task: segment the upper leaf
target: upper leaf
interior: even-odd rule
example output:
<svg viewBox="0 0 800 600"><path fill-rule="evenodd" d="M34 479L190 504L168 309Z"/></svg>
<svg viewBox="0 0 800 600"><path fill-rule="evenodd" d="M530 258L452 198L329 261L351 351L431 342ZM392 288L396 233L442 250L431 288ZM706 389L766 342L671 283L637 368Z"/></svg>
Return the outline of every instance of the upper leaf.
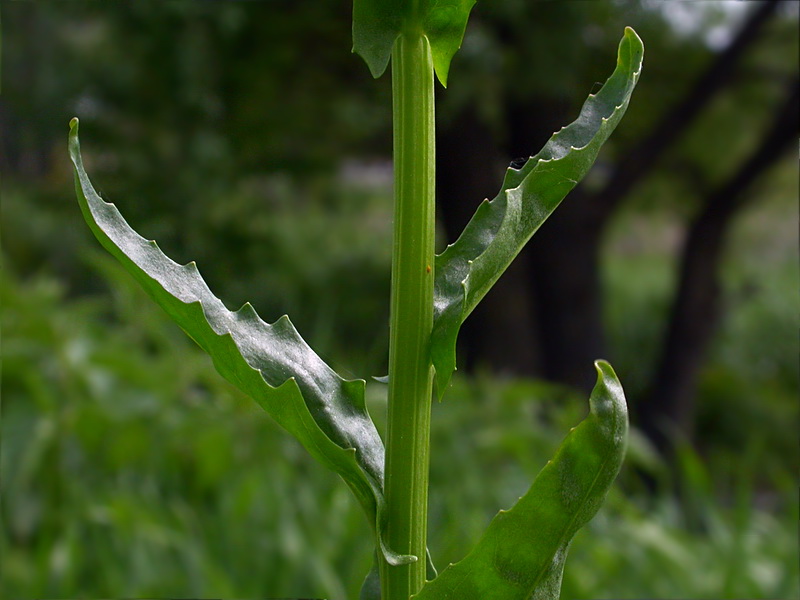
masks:
<svg viewBox="0 0 800 600"><path fill-rule="evenodd" d="M129 226L115 206L102 200L93 187L83 167L78 135L78 119L70 122L69 152L74 166L76 192L85 220L101 244L116 257L145 290L194 341L209 354L220 374L259 403L278 423L295 436L316 459L339 474L353 491L375 527L381 551L391 564L414 561L415 557L393 554L381 541L384 517L383 478L384 446L367 412L364 395L365 382L361 380L346 381L339 376L304 342L286 315L270 325L261 320L249 302L233 313L210 291L193 262L181 266L164 255L155 242L144 239Z"/></svg>
<svg viewBox="0 0 800 600"><path fill-rule="evenodd" d="M420 32L427 37L431 48L434 68L441 83L446 87L450 63L453 56L460 47L470 12L476 0L354 0L353 11L353 51L361 55L376 78L383 74L389 61L395 40L404 31Z"/></svg>
<svg viewBox="0 0 800 600"><path fill-rule="evenodd" d="M621 466L625 453L628 428L627 410L623 392L612 368L605 361L596 361L598 379L590 399L590 413L566 438L551 461L543 468L526 494L509 511L501 511L492 521L480 541L463 560L446 568L433 580L425 584L414 600L557 600L565 561L572 538L598 511Z"/></svg>
<svg viewBox="0 0 800 600"><path fill-rule="evenodd" d="M456 242L435 258L434 323L431 346L432 360L436 370L437 391L440 399L455 368L455 345L460 326L513 260L525 244L569 192L586 174L594 162L600 149L622 118L641 71L643 52L642 42L633 29L627 27L619 46L616 69L597 94L589 96L575 121L554 134L540 152L519 168L508 168L500 192L492 201L483 202Z"/></svg>

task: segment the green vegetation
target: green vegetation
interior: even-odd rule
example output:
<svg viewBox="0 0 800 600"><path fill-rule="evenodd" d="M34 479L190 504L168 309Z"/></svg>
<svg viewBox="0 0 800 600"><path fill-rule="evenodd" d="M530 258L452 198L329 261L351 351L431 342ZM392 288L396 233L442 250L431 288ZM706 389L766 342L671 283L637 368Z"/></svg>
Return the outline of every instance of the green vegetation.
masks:
<svg viewBox="0 0 800 600"><path fill-rule="evenodd" d="M555 133L538 155L508 169L497 199L482 204L457 242L435 257L435 182L434 69L445 84L450 60L460 44L472 2L445 8L434 3L412 2L392 7L370 0L357 0L354 12L354 45L377 77L385 69L391 49L393 86L394 220L386 450L365 404L365 380L343 380L306 344L286 315L267 325L248 302L232 313L209 289L193 261L181 266L167 257L153 240L142 238L127 223L114 205L101 200L85 172L78 136L78 118L70 120L69 152L74 168L76 194L83 216L97 239L165 311L211 358L218 373L252 398L324 465L340 475L361 505L373 530L376 564L366 579L360 597L365 600L480 598L490 593L512 600L558 597L569 545L577 530L595 515L621 467L627 446L628 416L623 391L611 366L596 360L597 382L590 399L590 414L568 436L525 495L508 511L501 511L466 558L437 574L427 550L427 531L430 417L435 372L440 399L455 368L455 347L458 328L548 216L590 169L601 147L622 118L641 71L644 46L630 27L620 42L616 69L603 87L587 99L576 121Z"/></svg>
<svg viewBox="0 0 800 600"><path fill-rule="evenodd" d="M43 276L22 282L4 270L2 290L4 344L3 481L0 596L12 598L195 597L303 597L341 599L357 597L360 579L371 563L368 527L349 492L253 403L216 375L208 358L186 338L114 262L97 252L93 260L99 274L113 278L113 301L66 299L60 284ZM741 462L739 448L726 451L712 470L689 460L700 520L688 521L681 502L667 495L651 498L637 492L631 472L623 472L621 487L611 493L603 510L574 540L563 582L563 598L652 596L662 598L787 598L797 589L796 496L790 466L782 469L783 482L765 489L760 483L760 462ZM445 564L460 559L464 548L474 544L499 506L511 506L585 409L584 399L565 388L534 381L456 378L447 401L433 406L431 443L437 450L431 465L430 526L431 552ZM371 413L381 415L386 403L385 385L368 385ZM629 455L634 464L643 452L635 436Z"/></svg>
<svg viewBox="0 0 800 600"><path fill-rule="evenodd" d="M354 7L354 50L361 54L376 77L384 71L392 53L394 208L386 448L367 410L364 380L344 380L311 349L285 315L270 325L262 320L249 302L233 313L209 290L194 261L180 266L164 254L155 241L143 238L130 227L114 204L103 201L87 177L80 149L77 117L70 121L69 149L79 206L92 233L178 325L210 356L218 373L259 404L321 463L341 476L360 503L373 530L375 565L367 576L360 597L364 600L482 599L489 594L508 600L558 599L569 546L576 532L596 514L621 468L627 446L628 414L622 387L608 362L596 360L597 382L590 396L590 414L572 430L529 489L509 511L501 510L468 556L437 574L426 546L430 451L430 415L435 373L440 400L456 367L455 350L458 329L539 227L591 168L601 148L623 116L641 72L644 46L632 28L625 28L613 74L596 94L590 95L574 122L555 133L539 153L509 167L496 200L483 202L457 241L435 257L435 167L434 70L445 85L450 62L460 44L473 2L469 0L450 5L415 0L391 6L375 0L356 0Z"/></svg>
<svg viewBox="0 0 800 600"><path fill-rule="evenodd" d="M92 240L68 192L72 175L64 150L64 122L79 115L87 169L103 198L117 203L133 225L180 263L196 258L204 278L229 308L250 300L267 322L287 312L319 356L346 379L387 373L391 255L390 79L370 80L359 57L348 54L350 13L338 3L275 3L14 3L4 6L4 87L0 102L2 189L2 421L0 425L0 597L307 597L354 600L374 560L370 527L353 495L265 413L217 374L212 363ZM601 511L574 538L562 584L562 598L786 598L798 594L796 527L798 342L794 327L798 294L796 156L788 151L738 196L742 209L727 228L716 279L721 284L716 327L697 370L689 427L672 437L676 454L658 457L641 414L648 406L675 299L683 240L711 194L737 174L782 111L777 108L797 75L797 5L779 2L681 4L695 19L689 31L666 18L669 4L564 1L479 3L444 90L437 85L437 252L454 240L483 197L491 197L509 159L526 156L579 111L581 100L608 75L617 35L629 23L648 41L647 69L630 110L588 176L468 321L458 340L459 366L442 403L432 403L428 546L439 567L462 559L479 541L499 507L511 508L556 450L565 432L586 417L586 391L577 391L595 356L609 357L623 382L632 414L627 460ZM715 70L745 24L774 8L694 121L682 121L666 150L608 216L595 266L606 345L590 353L562 336L575 367L561 377L546 364L553 347L540 328L562 316L581 317L571 300L588 296L558 293L559 303L547 306L533 279L551 280L579 251L554 252L553 230L601 198L610 177L626 172L659 122ZM387 428L387 387L367 379L365 400L382 438ZM469 297L453 311L456 330L472 305ZM584 320L564 323L588 340ZM782 130L796 140L794 121L783 119ZM568 382L571 389L532 377Z"/></svg>

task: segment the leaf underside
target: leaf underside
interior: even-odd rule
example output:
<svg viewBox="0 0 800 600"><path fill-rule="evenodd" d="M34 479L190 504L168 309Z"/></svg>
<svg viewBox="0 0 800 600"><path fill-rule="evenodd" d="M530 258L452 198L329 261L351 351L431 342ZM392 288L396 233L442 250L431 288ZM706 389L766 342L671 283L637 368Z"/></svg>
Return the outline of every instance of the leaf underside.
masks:
<svg viewBox="0 0 800 600"><path fill-rule="evenodd" d="M450 62L461 45L469 15L475 0L353 0L353 51L363 56L374 78L381 76L387 67L395 40L405 30L422 32L429 41L435 71L442 85L446 86Z"/></svg>
<svg viewBox="0 0 800 600"><path fill-rule="evenodd" d="M76 192L85 220L101 244L116 257L145 290L194 341L209 354L221 375L255 400L282 426L296 437L317 460L340 475L352 490L364 509L377 533L379 550L391 565L412 562L416 557L395 554L382 543L382 533L385 528L383 486L384 446L366 409L364 380L343 380L304 342L286 315L271 324L264 323L249 303L232 313L211 292L201 277L194 262L181 266L164 255L155 242L141 237L127 223L114 204L106 203L95 191L83 167L78 135L78 120L74 118L70 124L69 152L74 166Z"/></svg>
<svg viewBox="0 0 800 600"><path fill-rule="evenodd" d="M432 361L436 370L436 387L440 400L456 366L456 340L460 326L513 260L525 244L563 199L587 173L594 162L600 149L622 118L641 71L643 52L642 42L632 28L627 28L619 45L616 69L597 94L589 96L575 121L554 134L540 152L531 158L519 169L507 169L500 193L491 201L483 201L457 241L435 258L434 318L431 346Z"/></svg>
<svg viewBox="0 0 800 600"><path fill-rule="evenodd" d="M543 468L526 494L509 511L501 511L492 521L480 541L463 560L446 568L434 580L427 582L413 600L557 600L565 561L571 541L576 532L594 516L600 507L621 466L625 454L628 426L627 410L623 392L612 368L605 361L596 361L598 379L590 399L590 413L564 440L552 460Z"/></svg>

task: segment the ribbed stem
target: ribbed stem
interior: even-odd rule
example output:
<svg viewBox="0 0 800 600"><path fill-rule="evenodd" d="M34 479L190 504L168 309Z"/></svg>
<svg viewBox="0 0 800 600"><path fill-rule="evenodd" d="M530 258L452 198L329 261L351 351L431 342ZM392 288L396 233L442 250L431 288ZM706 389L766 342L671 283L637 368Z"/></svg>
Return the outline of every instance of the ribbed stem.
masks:
<svg viewBox="0 0 800 600"><path fill-rule="evenodd" d="M394 162L394 227L390 333L389 404L385 481L388 521L386 540L394 551L419 557L417 562L399 567L381 563L382 600L406 600L420 589L425 581L430 418L433 374L428 346L433 320L433 271L435 214L434 169L435 146L434 121L433 65L428 39L415 33L404 33L395 42L392 59Z"/></svg>

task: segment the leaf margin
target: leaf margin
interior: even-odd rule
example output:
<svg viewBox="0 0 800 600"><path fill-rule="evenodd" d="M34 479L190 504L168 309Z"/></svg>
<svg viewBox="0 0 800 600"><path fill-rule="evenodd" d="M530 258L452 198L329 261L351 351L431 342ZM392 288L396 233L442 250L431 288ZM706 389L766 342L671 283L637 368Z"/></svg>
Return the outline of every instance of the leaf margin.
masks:
<svg viewBox="0 0 800 600"><path fill-rule="evenodd" d="M395 41L405 31L420 31L429 41L436 75L442 85L446 87L452 58L461 46L469 17L476 0L421 0L418 12L413 12L414 4L408 0L354 0L352 32L353 42L352 52L360 55L367 64L373 77L379 78L387 68Z"/></svg>
<svg viewBox="0 0 800 600"><path fill-rule="evenodd" d="M155 241L142 238L125 220L116 206L102 199L93 186L83 165L79 139L79 118L70 120L69 153L73 166L76 195L85 221L102 246L119 261L148 294L210 357L220 375L252 398L303 445L313 457L338 474L353 492L366 514L375 535L377 550L389 564L399 565L417 561L417 557L396 553L387 546L383 539L386 522L385 500L383 494L383 444L366 409L364 380L345 380L333 371L304 341L285 314L271 325L261 320L249 302L236 311L229 311L210 290L192 261L184 265L176 263L163 253ZM262 370L250 362L240 346L253 341L230 330L217 331L208 311L231 324L246 320L263 331L277 329L288 341L325 370L325 376L341 387L343 395L361 415L362 433L368 434L368 447L349 446L328 427L323 427L310 409L296 375L288 375L279 383L269 381ZM185 278L180 283L196 286L201 291L197 298L187 301L170 291L158 277L165 277L167 269L171 275ZM156 260L161 271L154 276L144 268L119 245L119 239L132 246L127 249L134 254ZM189 331L185 325L187 317L176 314L182 311L189 313L188 320L200 324L200 329ZM245 365L231 366L225 361L237 355ZM271 397L270 402L252 390L259 389ZM111 225L106 231L101 224L103 218L110 219ZM322 399L322 411L330 410ZM217 350L208 350L214 344Z"/></svg>
<svg viewBox="0 0 800 600"><path fill-rule="evenodd" d="M612 366L603 360L596 360L597 382L589 398L590 414L570 431L552 458L539 473L528 490L511 509L500 511L492 520L479 541L463 559L446 567L435 579L427 582L411 600L481 600L490 597L494 600L557 600L567 554L572 540L577 531L592 519L601 506L622 465L626 451L629 423L624 393ZM530 541L524 549L512 556L499 543L524 530L542 533L555 522L552 507L564 503L568 508L572 502L572 515L558 524L563 528L554 545L550 539L549 551L543 553L540 540ZM599 457L599 465L576 509L574 491L580 485L575 479L575 464L596 462ZM535 564L533 581L524 579L531 568L531 563ZM533 514L520 518L520 512L526 510Z"/></svg>
<svg viewBox="0 0 800 600"><path fill-rule="evenodd" d="M457 240L435 257L434 322L431 338L431 358L434 365L437 396L441 400L456 366L456 341L461 325L541 225L590 169L603 143L607 140L622 118L641 74L644 49L642 41L631 27L626 27L618 48L616 66L612 74L597 93L589 95L576 119L553 135L538 154L531 156L520 169L508 167L500 191L492 201L484 200ZM580 163L571 177L560 175L555 168L570 161ZM546 204L537 201L545 192L551 196Z"/></svg>

